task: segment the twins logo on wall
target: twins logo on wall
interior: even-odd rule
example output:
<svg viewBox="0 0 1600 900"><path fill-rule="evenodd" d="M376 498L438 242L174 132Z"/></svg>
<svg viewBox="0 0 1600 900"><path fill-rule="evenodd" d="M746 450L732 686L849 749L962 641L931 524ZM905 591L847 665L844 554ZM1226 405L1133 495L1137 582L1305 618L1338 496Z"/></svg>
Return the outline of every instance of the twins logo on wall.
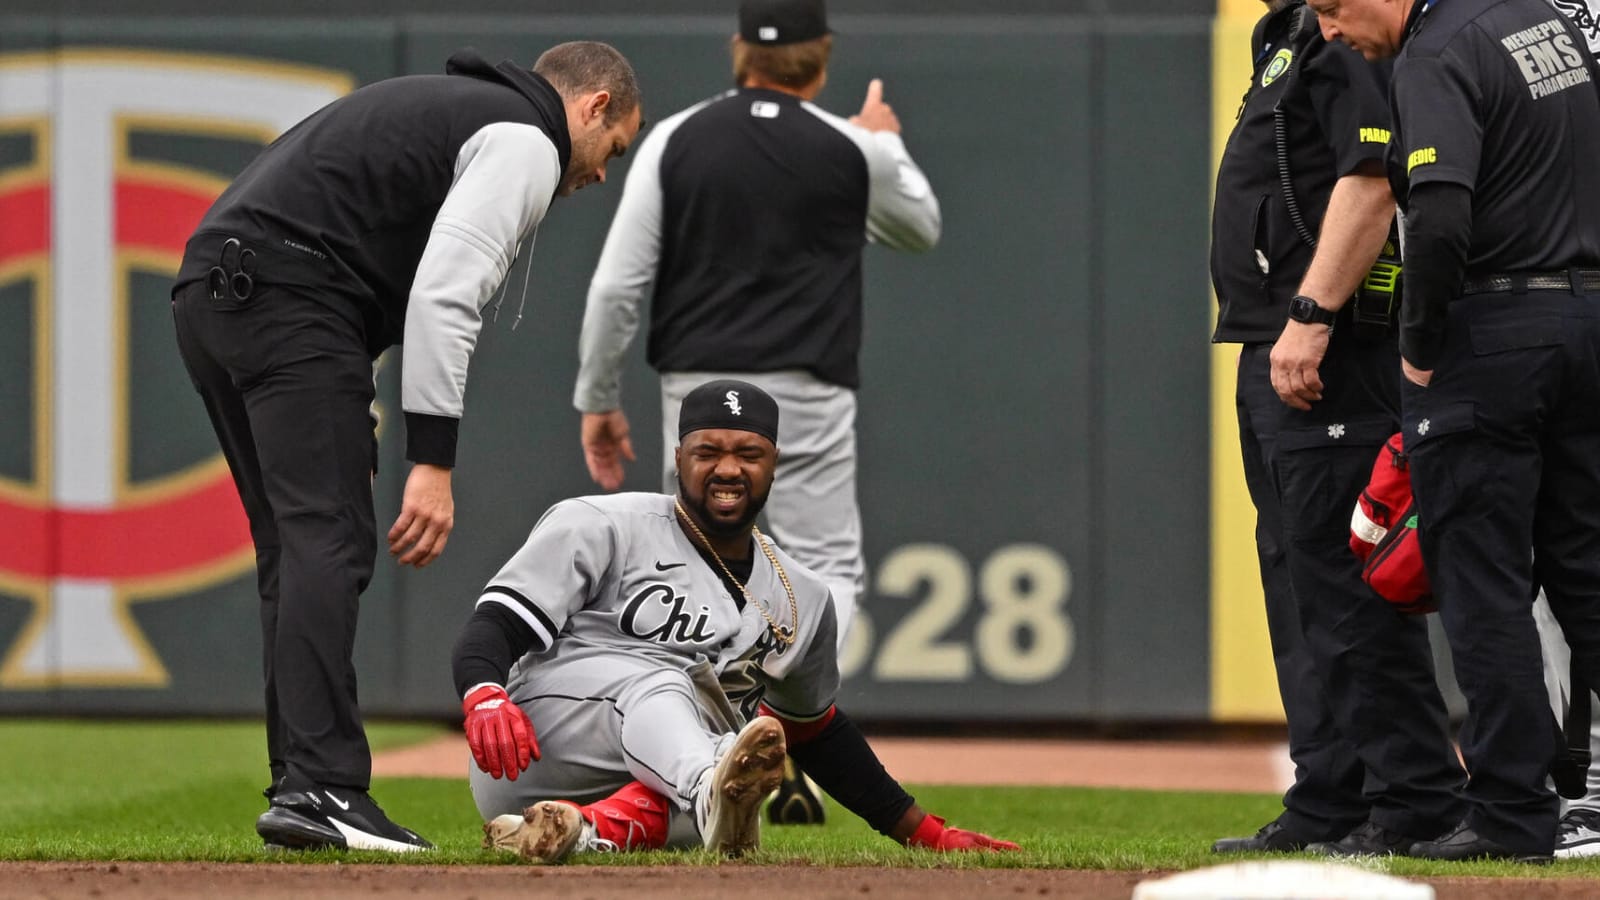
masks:
<svg viewBox="0 0 1600 900"><path fill-rule="evenodd" d="M188 235L227 180L220 175L137 157L130 148L133 134L263 143L352 87L349 77L326 70L221 57L100 49L65 49L46 53L0 55L0 145L22 149L25 162L0 166L0 304L21 303L3 321L29 323L32 336L18 339L32 365L0 357L0 395L10 395L5 409L28 410L0 431L0 442L21 443L6 458L25 462L0 473L0 594L24 599L31 609L0 661L0 690L165 686L169 675L130 613L131 604L159 600L240 577L253 568L253 552L244 516L221 454L156 474L132 471L130 446L163 439L160 421L141 421L135 436L130 410L137 356L158 350L130 340L130 322L154 312L131 304L156 303L171 332L166 298L133 295L134 278L175 274ZM203 415L185 382L183 396L166 399L167 415Z"/></svg>

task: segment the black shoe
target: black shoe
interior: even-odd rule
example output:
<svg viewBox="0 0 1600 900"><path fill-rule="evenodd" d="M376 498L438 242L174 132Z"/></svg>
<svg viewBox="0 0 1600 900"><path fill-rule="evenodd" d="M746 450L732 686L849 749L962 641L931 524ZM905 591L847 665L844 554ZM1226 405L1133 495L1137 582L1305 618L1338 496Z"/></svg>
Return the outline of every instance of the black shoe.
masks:
<svg viewBox="0 0 1600 900"><path fill-rule="evenodd" d="M1558 822L1555 855L1559 859L1583 858L1600 855L1600 811L1581 807L1571 807Z"/></svg>
<svg viewBox="0 0 1600 900"><path fill-rule="evenodd" d="M1407 855L1411 846L1417 842L1415 838L1392 831L1372 821L1367 821L1359 825L1343 838L1332 842L1318 842L1307 845L1305 849L1310 852L1333 857L1384 856L1389 855Z"/></svg>
<svg viewBox="0 0 1600 900"><path fill-rule="evenodd" d="M1477 833L1464 821L1437 840L1413 843L1408 852L1409 856L1426 859L1456 861L1482 859L1496 859L1535 864L1547 864L1552 862L1552 853L1521 853Z"/></svg>
<svg viewBox="0 0 1600 900"><path fill-rule="evenodd" d="M767 818L773 825L822 825L825 815L823 801L814 787L795 765L792 759L785 759L783 778L767 806Z"/></svg>
<svg viewBox="0 0 1600 900"><path fill-rule="evenodd" d="M257 819L256 830L269 847L296 849L334 848L348 850L376 850L400 853L431 849L433 845L413 832L392 823L366 792L336 787L309 785L279 785L268 810Z"/></svg>
<svg viewBox="0 0 1600 900"><path fill-rule="evenodd" d="M1297 852L1304 849L1310 841L1306 838L1291 834L1277 819L1266 824L1254 835L1250 837L1218 839L1212 846L1212 853L1223 854L1257 852L1277 852L1286 853Z"/></svg>

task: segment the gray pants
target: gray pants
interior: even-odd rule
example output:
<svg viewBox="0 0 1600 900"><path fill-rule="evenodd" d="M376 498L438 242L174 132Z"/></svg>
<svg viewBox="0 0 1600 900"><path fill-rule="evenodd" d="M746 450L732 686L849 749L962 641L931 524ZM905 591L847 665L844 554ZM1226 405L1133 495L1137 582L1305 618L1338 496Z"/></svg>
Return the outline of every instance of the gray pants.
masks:
<svg viewBox="0 0 1600 900"><path fill-rule="evenodd" d="M467 756L469 783L477 809L486 821L502 814L517 813L537 801L562 799L585 803L601 800L635 779L665 796L682 812L692 812L698 780L733 739L738 726L707 663L682 670L645 654L620 653L606 648L594 648L514 674L507 692L528 716L543 755L515 779L490 777Z"/></svg>
<svg viewBox="0 0 1600 900"><path fill-rule="evenodd" d="M1555 619L1542 590L1533 607L1543 655L1545 683L1550 696L1551 705L1558 721L1564 722L1571 695L1570 674L1570 651L1560 625ZM1578 807L1600 810L1600 700L1591 697L1590 749L1592 761L1587 776L1587 789L1584 797L1577 800L1563 800L1564 808Z"/></svg>
<svg viewBox="0 0 1600 900"><path fill-rule="evenodd" d="M843 649L859 598L865 587L861 521L856 489L856 399L853 390L820 381L806 372L792 370L760 373L714 372L664 372L661 378L665 492L676 493L678 481L672 452L678 445L678 412L684 396L697 385L719 378L734 378L750 382L768 392L780 406L779 455L774 485L764 513L772 538L796 560L822 577L832 593L838 624L838 646Z"/></svg>

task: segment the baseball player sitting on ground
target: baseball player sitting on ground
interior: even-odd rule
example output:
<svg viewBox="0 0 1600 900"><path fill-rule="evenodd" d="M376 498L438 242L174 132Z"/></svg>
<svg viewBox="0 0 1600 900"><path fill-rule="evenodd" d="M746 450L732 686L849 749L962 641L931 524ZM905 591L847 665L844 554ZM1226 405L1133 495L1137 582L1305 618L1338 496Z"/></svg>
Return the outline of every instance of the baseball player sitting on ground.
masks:
<svg viewBox="0 0 1600 900"><path fill-rule="evenodd" d="M716 380L689 391L680 408L677 494L635 493L582 497L558 503L544 514L522 547L485 587L453 650L453 674L465 711L473 797L486 822L486 843L548 864L584 850L639 850L665 847L675 810L684 814L678 834L685 836L689 816L703 846L733 856L758 846L760 804L781 779L786 753L829 794L880 832L904 844L938 850L1019 849L1014 843L951 827L921 809L883 767L857 727L832 704L838 684L834 611L825 582L772 544L753 524L771 489L777 457L778 409L770 395L745 381Z"/></svg>

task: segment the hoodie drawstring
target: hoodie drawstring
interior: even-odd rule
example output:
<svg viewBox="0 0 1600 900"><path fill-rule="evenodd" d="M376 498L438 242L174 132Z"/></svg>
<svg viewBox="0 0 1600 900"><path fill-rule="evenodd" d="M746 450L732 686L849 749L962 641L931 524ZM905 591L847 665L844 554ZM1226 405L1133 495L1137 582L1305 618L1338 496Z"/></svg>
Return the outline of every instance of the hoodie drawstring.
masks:
<svg viewBox="0 0 1600 900"><path fill-rule="evenodd" d="M506 287L513 272L522 247L522 241L519 240L514 248L513 255L506 272L490 301L493 305L493 311L491 317L491 322L497 322L499 313L506 295Z"/></svg>
<svg viewBox="0 0 1600 900"><path fill-rule="evenodd" d="M518 241L513 253L513 257L506 274L491 301L494 306L490 322L497 322L499 313L506 296L506 289L524 244L532 245L532 234L527 241ZM510 330L515 330L522 320L531 277L532 260L530 252L525 268L524 281L515 317Z"/></svg>
<svg viewBox="0 0 1600 900"><path fill-rule="evenodd" d="M524 281L515 319L513 321L511 328L514 332L522 319L531 277L532 261L532 255L530 251L529 257L525 265Z"/></svg>

